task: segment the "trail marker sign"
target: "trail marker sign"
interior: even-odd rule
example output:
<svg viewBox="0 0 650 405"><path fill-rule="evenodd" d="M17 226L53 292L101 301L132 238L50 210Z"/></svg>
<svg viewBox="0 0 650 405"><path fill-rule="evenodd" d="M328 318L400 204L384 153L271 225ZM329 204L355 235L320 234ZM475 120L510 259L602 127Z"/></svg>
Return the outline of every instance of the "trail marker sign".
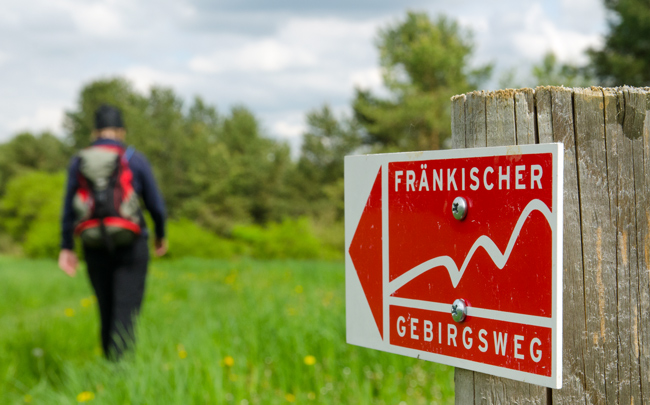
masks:
<svg viewBox="0 0 650 405"><path fill-rule="evenodd" d="M534 145L354 156L345 157L346 315L348 343L450 365L554 388L561 388L562 320L562 210L563 144Z"/></svg>

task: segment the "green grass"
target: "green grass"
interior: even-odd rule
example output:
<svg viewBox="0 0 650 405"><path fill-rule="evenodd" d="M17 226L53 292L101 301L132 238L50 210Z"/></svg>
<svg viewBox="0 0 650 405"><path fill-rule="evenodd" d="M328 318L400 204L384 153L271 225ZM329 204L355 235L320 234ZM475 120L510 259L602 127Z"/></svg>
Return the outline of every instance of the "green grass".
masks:
<svg viewBox="0 0 650 405"><path fill-rule="evenodd" d="M94 404L287 404L292 402L302 404L424 404L453 402L453 368L345 344L344 272L342 263L316 261L224 261L189 259L152 262L143 309L139 322L137 350L117 364L103 360L99 347L97 310L85 271L72 280L58 270L55 262L0 257L0 403L66 404L75 403L85 395Z"/></svg>

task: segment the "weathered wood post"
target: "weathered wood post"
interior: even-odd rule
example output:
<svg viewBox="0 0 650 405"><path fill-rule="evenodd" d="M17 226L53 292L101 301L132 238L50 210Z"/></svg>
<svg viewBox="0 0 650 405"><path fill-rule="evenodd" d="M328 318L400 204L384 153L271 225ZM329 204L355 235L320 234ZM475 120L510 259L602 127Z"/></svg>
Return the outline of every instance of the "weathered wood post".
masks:
<svg viewBox="0 0 650 405"><path fill-rule="evenodd" d="M650 403L650 97L650 88L588 88L539 87L534 90L530 89L477 92L456 96L452 99L452 138L454 149L518 144L560 142L564 144L564 201L563 388L554 390L456 368L456 404L593 404L635 404Z"/></svg>

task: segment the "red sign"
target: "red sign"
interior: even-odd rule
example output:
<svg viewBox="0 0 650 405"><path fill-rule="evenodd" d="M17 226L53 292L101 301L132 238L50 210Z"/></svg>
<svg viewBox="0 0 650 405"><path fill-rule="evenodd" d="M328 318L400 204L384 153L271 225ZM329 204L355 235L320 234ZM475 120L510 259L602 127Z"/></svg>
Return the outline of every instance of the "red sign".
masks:
<svg viewBox="0 0 650 405"><path fill-rule="evenodd" d="M560 144L346 157L346 261L348 342L556 388L561 386L561 312L562 148ZM460 298L467 306L466 318L460 323L451 318L451 305ZM465 204L465 218L456 220L452 205L459 199Z"/></svg>

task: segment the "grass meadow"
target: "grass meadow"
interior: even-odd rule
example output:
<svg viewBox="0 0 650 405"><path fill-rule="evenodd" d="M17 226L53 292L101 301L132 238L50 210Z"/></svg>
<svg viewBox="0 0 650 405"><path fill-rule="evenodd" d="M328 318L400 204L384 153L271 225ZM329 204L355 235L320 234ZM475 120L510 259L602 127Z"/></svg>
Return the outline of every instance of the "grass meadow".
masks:
<svg viewBox="0 0 650 405"><path fill-rule="evenodd" d="M245 259L229 261L187 259L155 261L151 264L143 310L139 321L137 349L119 363L103 360L99 344L97 307L84 269L72 280L58 270L54 261L0 257L0 404L69 404L83 402L98 404L398 404L452 404L454 395L453 368L349 345L345 341L344 265L340 262L312 261L257 261Z"/></svg>

